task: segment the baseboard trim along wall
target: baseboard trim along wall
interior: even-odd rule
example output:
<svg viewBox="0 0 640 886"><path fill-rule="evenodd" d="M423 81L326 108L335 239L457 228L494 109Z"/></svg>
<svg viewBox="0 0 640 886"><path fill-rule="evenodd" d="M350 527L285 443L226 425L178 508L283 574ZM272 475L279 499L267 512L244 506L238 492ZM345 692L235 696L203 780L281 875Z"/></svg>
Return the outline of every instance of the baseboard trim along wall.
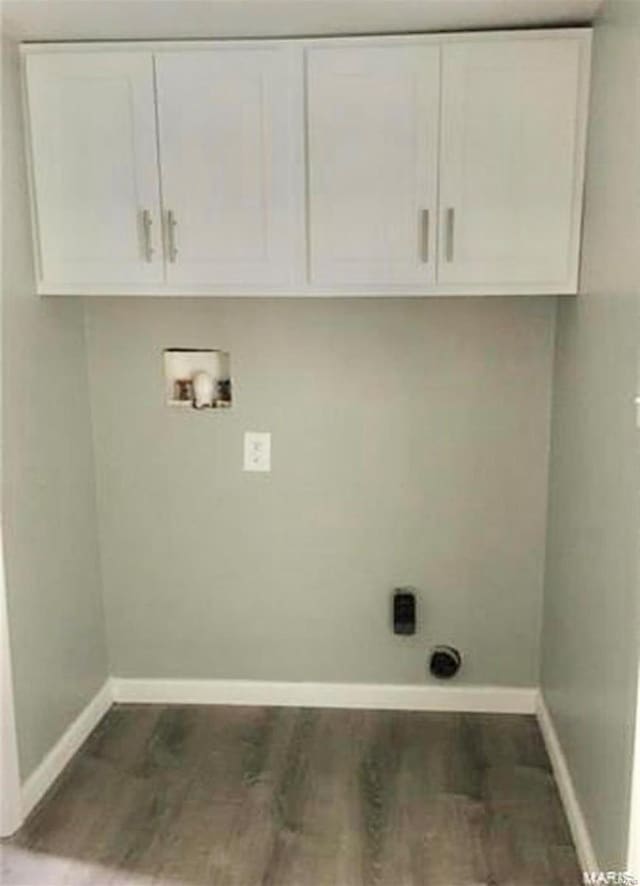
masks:
<svg viewBox="0 0 640 886"><path fill-rule="evenodd" d="M118 702L143 703L258 705L413 710L534 714L536 709L537 689L533 687L396 685L392 684L275 682L235 680L168 680L112 678L113 699Z"/></svg>
<svg viewBox="0 0 640 886"><path fill-rule="evenodd" d="M110 678L77 717L22 786L23 819L32 811L114 702L127 703L260 705L488 713L536 714L581 864L586 871L599 870L585 818L579 803L565 757L549 711L539 690L534 687L476 686L428 686L416 685L277 682L234 680L178 680Z"/></svg>
<svg viewBox="0 0 640 886"><path fill-rule="evenodd" d="M24 820L41 799L112 705L113 699L111 681L107 680L96 694L70 725L37 767L22 785L22 815Z"/></svg>
<svg viewBox="0 0 640 886"><path fill-rule="evenodd" d="M551 764L562 802L569 824L579 861L584 871L595 872L600 871L584 814L580 805L566 759L550 713L541 692L539 692L536 707L536 715Z"/></svg>

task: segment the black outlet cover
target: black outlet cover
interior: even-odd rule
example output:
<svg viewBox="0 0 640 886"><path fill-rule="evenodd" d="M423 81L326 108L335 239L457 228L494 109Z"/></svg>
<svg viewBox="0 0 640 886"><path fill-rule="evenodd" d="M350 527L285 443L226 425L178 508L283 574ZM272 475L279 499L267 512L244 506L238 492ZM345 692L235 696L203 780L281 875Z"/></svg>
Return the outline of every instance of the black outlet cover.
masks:
<svg viewBox="0 0 640 886"><path fill-rule="evenodd" d="M406 589L399 589L394 592L393 599L393 629L395 634L402 635L413 635L416 631L416 600L414 592Z"/></svg>

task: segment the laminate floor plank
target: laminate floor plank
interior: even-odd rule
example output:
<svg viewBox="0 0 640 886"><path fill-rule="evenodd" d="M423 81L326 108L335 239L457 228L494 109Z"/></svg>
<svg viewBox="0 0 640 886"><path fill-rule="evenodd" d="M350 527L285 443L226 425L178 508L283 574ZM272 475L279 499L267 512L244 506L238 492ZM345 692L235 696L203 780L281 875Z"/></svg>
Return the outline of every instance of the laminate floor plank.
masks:
<svg viewBox="0 0 640 886"><path fill-rule="evenodd" d="M2 843L2 883L8 886L508 886L578 886L582 879L552 772L535 718L528 716L228 706L114 705L17 835Z"/></svg>

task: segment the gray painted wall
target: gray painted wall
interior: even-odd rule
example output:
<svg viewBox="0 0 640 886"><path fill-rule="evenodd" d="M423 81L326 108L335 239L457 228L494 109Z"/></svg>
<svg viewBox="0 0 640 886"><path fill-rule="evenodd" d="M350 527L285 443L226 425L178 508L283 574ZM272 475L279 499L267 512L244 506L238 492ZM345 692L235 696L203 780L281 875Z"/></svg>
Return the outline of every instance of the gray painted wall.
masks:
<svg viewBox="0 0 640 886"><path fill-rule="evenodd" d="M633 423L640 335L640 101L640 3L610 3L595 31L591 128L588 159L581 298L560 300L557 325L547 567L542 660L542 685L584 809L602 868L620 870L625 867L636 686L638 667L640 590L638 571L639 488L638 434Z"/></svg>
<svg viewBox="0 0 640 886"><path fill-rule="evenodd" d="M82 303L74 299L42 300L35 297L20 114L16 46L3 43L3 265L2 288L3 332L3 524L16 711L21 774L24 780L105 680L107 664L98 558L94 486Z"/></svg>
<svg viewBox="0 0 640 886"><path fill-rule="evenodd" d="M438 642L455 642L466 656L465 683L537 684L544 553L554 300L546 298L464 299L217 300L132 298L86 301L104 588L112 669L118 676L341 681L423 682L427 647ZM235 402L230 412L199 414L166 408L163 402L162 349L173 346L219 347L231 352ZM401 583L420 589L422 628L416 638L396 639L389 630L389 592ZM240 471L244 430L267 430L273 433L273 472L267 476Z"/></svg>

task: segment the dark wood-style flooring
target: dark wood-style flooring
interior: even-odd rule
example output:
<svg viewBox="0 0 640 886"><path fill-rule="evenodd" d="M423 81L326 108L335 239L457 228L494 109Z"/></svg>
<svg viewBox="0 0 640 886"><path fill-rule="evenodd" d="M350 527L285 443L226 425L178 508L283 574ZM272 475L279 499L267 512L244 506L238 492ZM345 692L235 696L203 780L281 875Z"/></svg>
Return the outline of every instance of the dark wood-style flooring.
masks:
<svg viewBox="0 0 640 886"><path fill-rule="evenodd" d="M3 844L2 883L23 886L95 884L215 884L219 886L371 886L469 886L475 884L507 884L517 886L578 885L582 878L535 718L523 716L281 708L118 705L112 708L52 790L16 836Z"/></svg>

